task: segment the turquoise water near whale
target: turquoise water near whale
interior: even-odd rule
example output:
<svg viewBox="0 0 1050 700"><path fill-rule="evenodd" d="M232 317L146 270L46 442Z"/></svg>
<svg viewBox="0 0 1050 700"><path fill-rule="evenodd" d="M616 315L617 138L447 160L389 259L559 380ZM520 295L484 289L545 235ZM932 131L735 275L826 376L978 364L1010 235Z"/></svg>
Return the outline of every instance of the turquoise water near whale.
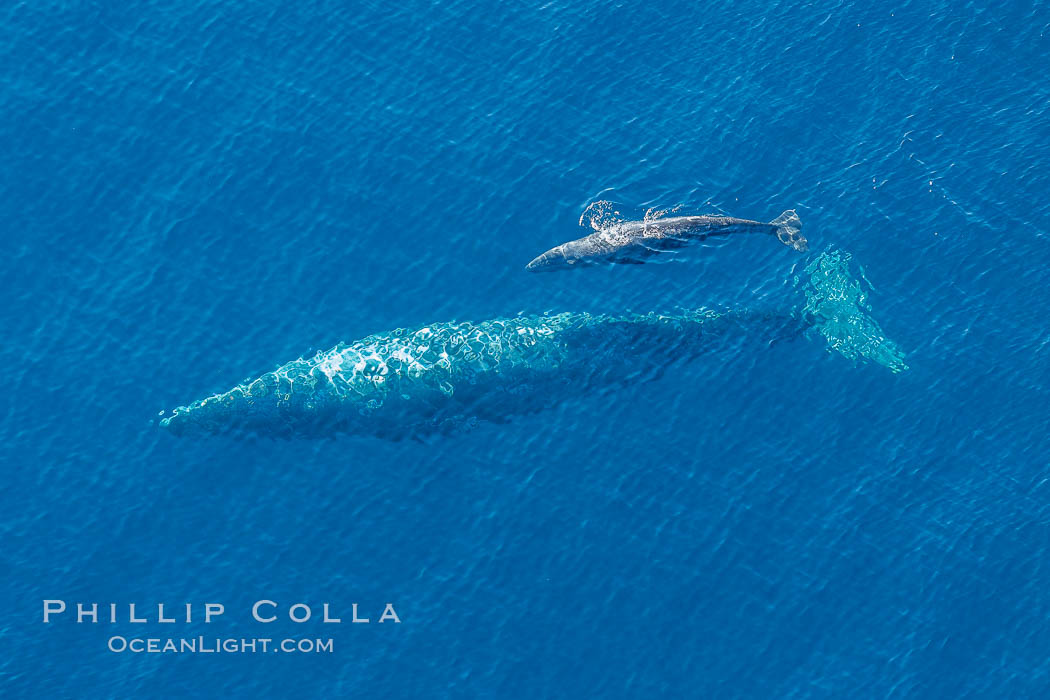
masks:
<svg viewBox="0 0 1050 700"><path fill-rule="evenodd" d="M0 8L2 174L0 180L3 364L0 514L0 693L4 697L259 696L1041 697L1050 689L1050 487L1047 482L1050 87L1043 74L1050 47L1050 11L1038 4L568 3L247 4L227 3L25 3ZM596 391L563 391L551 405L420 439L175 436L159 428L160 414L334 345L397 328L564 312L613 315L697 309L782 310L828 303L867 308L874 324L825 324L833 339L885 334L894 346L775 334L723 339L714 353ZM592 202L610 200L627 219L670 208L766 220L796 208L811 250L802 255L770 239L745 237L684 250L672 262L531 274L523 266L542 251L589 232L576 223ZM331 653L135 653L108 649L111 638L332 638ZM158 623L157 603L193 607L191 622ZM869 359L890 346L906 356L897 374ZM99 603L100 623L76 623L75 603ZM251 619L257 600L278 603L275 623ZM70 609L44 625L43 600L63 599ZM294 603L311 605L309 622L287 619ZM206 602L226 606L219 619L203 623ZM402 622L377 622L390 602ZM324 602L341 624L322 623ZM131 602L149 622L129 622Z"/></svg>

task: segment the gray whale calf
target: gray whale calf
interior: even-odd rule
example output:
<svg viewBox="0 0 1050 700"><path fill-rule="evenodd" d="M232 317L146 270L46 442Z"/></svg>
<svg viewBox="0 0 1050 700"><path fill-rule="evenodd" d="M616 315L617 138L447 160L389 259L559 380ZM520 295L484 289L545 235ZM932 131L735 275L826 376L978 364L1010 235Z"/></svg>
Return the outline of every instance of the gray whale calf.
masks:
<svg viewBox="0 0 1050 700"><path fill-rule="evenodd" d="M480 421L502 422L513 416L537 411L573 395L647 381L702 355L718 356L738 352L749 343L761 346L776 338L794 337L812 329L827 340L829 348L851 359L876 362L896 372L906 369L900 352L868 314L864 289L848 272L848 254L824 253L805 269L809 276L802 308L772 313L700 310L664 315L603 315L571 313L469 322L447 322L378 334L294 361L223 392L175 409L160 425L178 434L245 432L276 436L325 436L337 433L364 434L393 439L424 436Z"/></svg>
<svg viewBox="0 0 1050 700"><path fill-rule="evenodd" d="M544 271L606 263L619 264L639 264L650 258L714 237L740 233L758 233L776 236L781 242L801 252L807 250L807 240L800 234L801 222L795 210L787 210L769 223L723 216L681 216L633 221L613 222L600 228L590 235L556 246L532 260L525 268L534 271Z"/></svg>

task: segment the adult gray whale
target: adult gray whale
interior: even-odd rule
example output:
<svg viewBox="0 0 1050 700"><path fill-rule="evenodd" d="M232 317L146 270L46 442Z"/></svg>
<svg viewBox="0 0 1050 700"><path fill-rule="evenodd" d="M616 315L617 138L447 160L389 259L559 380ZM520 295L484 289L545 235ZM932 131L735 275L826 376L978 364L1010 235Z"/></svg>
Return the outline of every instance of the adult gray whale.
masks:
<svg viewBox="0 0 1050 700"><path fill-rule="evenodd" d="M590 235L556 246L532 260L525 268L534 271L544 271L606 263L619 264L640 264L649 258L699 242L711 237L742 233L758 233L774 235L783 243L801 252L807 250L807 240L800 234L801 222L795 210L787 210L769 223L723 216L681 216L633 221L614 222L600 228Z"/></svg>
<svg viewBox="0 0 1050 700"><path fill-rule="evenodd" d="M738 352L745 342L795 336L812 327L826 338L830 348L850 358L874 361L896 372L906 369L901 353L867 314L863 290L847 271L848 256L825 252L805 270L811 275L802 309L771 313L699 310L667 315L653 314L616 316L572 313L470 322L449 322L373 335L287 364L226 391L176 409L159 424L177 433L252 432L277 436L321 436L344 432L396 439L426 435L480 420L503 422L511 416L540 410L571 395L648 380L700 355Z"/></svg>
<svg viewBox="0 0 1050 700"><path fill-rule="evenodd" d="M391 438L425 435L479 420L499 422L514 414L532 413L571 395L649 378L677 363L726 346L751 331L761 335L799 332L802 326L796 317L701 310L673 315L633 315L617 316L571 313L469 322L441 323L369 336L350 344L342 344L307 359L298 359L225 392L177 409L160 424L176 432L199 431L212 432L245 431L279 435L313 436L344 432Z"/></svg>

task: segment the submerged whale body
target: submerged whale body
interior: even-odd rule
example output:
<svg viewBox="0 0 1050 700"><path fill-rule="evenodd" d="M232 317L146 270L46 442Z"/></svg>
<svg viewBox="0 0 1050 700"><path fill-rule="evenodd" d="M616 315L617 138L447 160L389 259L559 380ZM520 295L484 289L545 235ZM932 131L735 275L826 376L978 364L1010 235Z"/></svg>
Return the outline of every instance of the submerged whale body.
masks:
<svg viewBox="0 0 1050 700"><path fill-rule="evenodd" d="M747 340L790 337L812 329L827 340L829 348L852 359L876 362L896 372L906 369L900 352L867 313L865 292L848 271L846 254L824 253L808 267L804 307L784 313L765 313L699 310L669 315L656 314L615 316L574 313L489 320L477 323L451 322L373 335L287 364L226 391L175 409L160 425L176 433L245 432L287 436L319 436L345 432L397 439L444 431L481 420L499 422L515 415L541 410L571 395L648 380L703 354L717 355L738 351Z"/></svg>
<svg viewBox="0 0 1050 700"><path fill-rule="evenodd" d="M712 237L741 233L758 233L776 236L781 242L799 251L807 250L807 241L801 234L801 221L794 210L788 210L769 223L723 216L681 216L633 221L617 221L600 227L592 234L557 246L536 257L525 268L534 271L544 271L601 264L640 264L651 258L700 242Z"/></svg>
<svg viewBox="0 0 1050 700"><path fill-rule="evenodd" d="M617 316L570 313L471 322L444 323L374 335L287 364L221 394L176 409L161 425L177 432L243 430L273 434L309 436L345 432L395 438L439 432L478 420L497 421L544 408L570 395L651 377L682 361L733 341L749 329L778 333L801 330L797 317L697 311L674 315L637 315Z"/></svg>

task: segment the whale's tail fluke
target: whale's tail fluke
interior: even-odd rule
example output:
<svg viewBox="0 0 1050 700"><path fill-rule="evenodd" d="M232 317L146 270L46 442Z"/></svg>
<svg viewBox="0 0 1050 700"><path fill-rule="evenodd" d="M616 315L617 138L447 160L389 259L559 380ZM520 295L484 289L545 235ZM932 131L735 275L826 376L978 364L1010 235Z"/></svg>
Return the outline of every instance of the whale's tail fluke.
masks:
<svg viewBox="0 0 1050 700"><path fill-rule="evenodd" d="M795 210L791 209L783 212L776 218L769 223L776 227L775 234L780 241L800 252L806 251L808 247L807 240L800 234L801 226L801 221Z"/></svg>
<svg viewBox="0 0 1050 700"><path fill-rule="evenodd" d="M849 264L851 257L849 253L837 250L824 251L805 268L805 276L794 281L803 288L807 300L801 313L815 331L826 339L829 349L855 361L879 364L896 373L907 370L903 353L895 342L886 337L882 329L872 316L867 299L871 286L861 270L858 280L851 272Z"/></svg>

